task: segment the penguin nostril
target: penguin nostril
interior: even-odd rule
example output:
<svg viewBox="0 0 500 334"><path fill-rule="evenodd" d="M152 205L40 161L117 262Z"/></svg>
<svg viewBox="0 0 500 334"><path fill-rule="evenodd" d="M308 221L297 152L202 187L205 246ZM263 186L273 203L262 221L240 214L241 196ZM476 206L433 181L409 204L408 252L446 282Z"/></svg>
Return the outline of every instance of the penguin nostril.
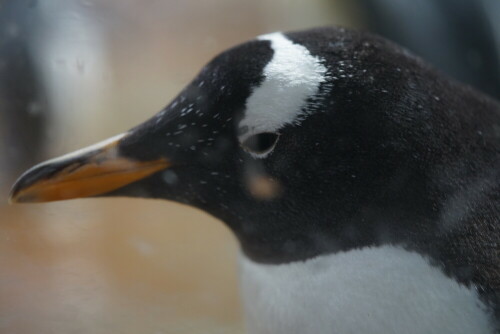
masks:
<svg viewBox="0 0 500 334"><path fill-rule="evenodd" d="M272 151L276 144L280 135L276 133L271 133L265 132L267 133L262 133L253 135L246 139L241 145L243 149L255 156L259 157L263 157Z"/></svg>

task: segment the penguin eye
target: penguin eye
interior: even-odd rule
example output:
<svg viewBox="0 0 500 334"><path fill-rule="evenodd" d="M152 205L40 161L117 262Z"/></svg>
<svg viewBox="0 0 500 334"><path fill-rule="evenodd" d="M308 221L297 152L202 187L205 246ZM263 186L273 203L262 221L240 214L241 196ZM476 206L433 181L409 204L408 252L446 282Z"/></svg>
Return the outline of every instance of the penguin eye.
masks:
<svg viewBox="0 0 500 334"><path fill-rule="evenodd" d="M244 150L257 157L265 157L269 153L270 153L275 146L279 138L279 134L275 133L262 133L253 135L248 138L241 144Z"/></svg>

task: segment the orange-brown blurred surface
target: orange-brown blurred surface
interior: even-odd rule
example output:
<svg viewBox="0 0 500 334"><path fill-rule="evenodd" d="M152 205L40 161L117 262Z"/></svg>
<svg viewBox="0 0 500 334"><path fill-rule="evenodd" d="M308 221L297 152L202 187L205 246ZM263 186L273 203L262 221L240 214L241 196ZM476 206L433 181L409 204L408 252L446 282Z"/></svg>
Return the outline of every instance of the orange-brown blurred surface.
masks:
<svg viewBox="0 0 500 334"><path fill-rule="evenodd" d="M41 204L7 206L8 186L13 182L12 175L3 175L1 165L9 162L0 160L0 333L243 333L243 324L238 292L237 245L229 230L220 222L197 210L171 202L134 199L90 199ZM124 131L153 115L172 99L213 56L231 46L263 33L348 22L336 1L260 0L253 1L208 0L158 1L126 0L52 0L36 2L42 24L34 34L33 48L50 108L45 154L49 158L88 145Z"/></svg>
<svg viewBox="0 0 500 334"><path fill-rule="evenodd" d="M232 333L239 332L241 327L235 266L236 246L228 230L220 223L198 211L167 202L157 201L99 199L26 206L1 207L0 214L0 333L9 333Z"/></svg>

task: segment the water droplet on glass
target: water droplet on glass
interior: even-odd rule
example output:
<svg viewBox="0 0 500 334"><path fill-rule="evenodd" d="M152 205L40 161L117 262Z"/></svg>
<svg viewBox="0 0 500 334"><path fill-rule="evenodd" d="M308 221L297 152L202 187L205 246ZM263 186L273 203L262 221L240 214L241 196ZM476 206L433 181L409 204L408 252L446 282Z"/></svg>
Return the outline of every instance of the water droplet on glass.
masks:
<svg viewBox="0 0 500 334"><path fill-rule="evenodd" d="M162 173L162 178L164 181L166 183L170 185L176 184L178 181L178 177L175 172L174 172L171 170L167 170Z"/></svg>
<svg viewBox="0 0 500 334"><path fill-rule="evenodd" d="M42 110L42 107L38 102L34 101L36 102L31 102L28 106L28 114L32 116L35 116L40 114Z"/></svg>

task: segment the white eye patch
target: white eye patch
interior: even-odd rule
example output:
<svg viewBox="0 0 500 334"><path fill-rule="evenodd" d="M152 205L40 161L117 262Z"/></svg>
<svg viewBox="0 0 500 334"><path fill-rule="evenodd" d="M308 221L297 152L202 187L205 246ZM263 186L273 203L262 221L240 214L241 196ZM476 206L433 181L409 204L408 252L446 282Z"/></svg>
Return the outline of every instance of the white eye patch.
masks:
<svg viewBox="0 0 500 334"><path fill-rule="evenodd" d="M318 92L320 84L327 80L327 68L322 64L321 59L312 55L307 48L299 44L295 44L280 32L259 36L258 40L267 40L271 42L271 46L274 52L273 57L263 70L264 80L260 86L254 89L247 101L245 114L239 125L242 130L239 139L243 141L253 134L264 132L275 132L285 125L299 122L306 114L302 109L306 104L308 98L315 96Z"/></svg>

